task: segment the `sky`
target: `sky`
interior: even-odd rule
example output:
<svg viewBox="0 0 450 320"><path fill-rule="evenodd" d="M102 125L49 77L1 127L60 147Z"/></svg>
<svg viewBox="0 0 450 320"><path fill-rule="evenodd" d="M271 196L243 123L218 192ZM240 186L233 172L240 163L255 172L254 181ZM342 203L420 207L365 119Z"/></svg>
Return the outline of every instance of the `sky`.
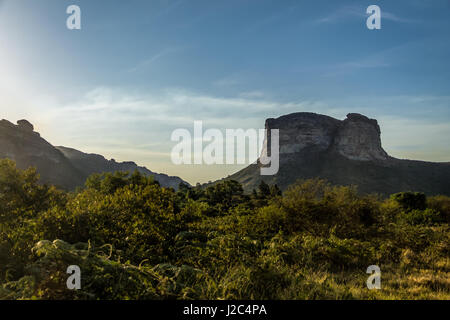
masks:
<svg viewBox="0 0 450 320"><path fill-rule="evenodd" d="M23 118L28 119L48 142L123 161L131 160L154 171L179 176L191 183L213 181L233 173L246 165L174 165L169 155L175 143L170 138L174 129L183 128L193 131L193 120L201 120L205 129L264 128L264 119L296 112L316 112L342 119L350 112L357 112L378 120L384 149L394 157L433 161L450 161L450 62L450 0L353 1L189 0L0 0L0 117L14 122ZM81 30L70 30L66 27L67 7L74 4L81 8ZM381 30L370 30L366 27L367 7L374 4L381 8Z"/></svg>

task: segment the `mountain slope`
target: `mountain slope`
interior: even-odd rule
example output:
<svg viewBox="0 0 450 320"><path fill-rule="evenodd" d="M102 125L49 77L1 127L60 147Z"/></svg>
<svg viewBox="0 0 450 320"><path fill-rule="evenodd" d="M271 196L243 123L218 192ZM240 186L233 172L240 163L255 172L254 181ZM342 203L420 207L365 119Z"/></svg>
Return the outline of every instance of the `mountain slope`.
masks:
<svg viewBox="0 0 450 320"><path fill-rule="evenodd" d="M33 131L33 126L25 120L19 122L15 125L6 120L0 120L0 158L7 158L15 161L17 166L22 169L26 169L29 167L36 167L37 171L40 175L42 183L51 184L67 189L72 189L84 183L84 177L82 173L74 167L72 163L57 149L45 140L37 133Z"/></svg>
<svg viewBox="0 0 450 320"><path fill-rule="evenodd" d="M260 176L260 170L261 164L253 164L227 178L236 180L242 183L246 191L250 191L258 186L261 180L272 184L276 183L280 188L284 189L298 179L322 178L338 185L357 185L359 190L363 193L376 193L387 195L402 191L420 191L429 194L443 194L450 195L450 163L435 163L431 162L397 159L388 155L381 146L380 131L377 121L358 114L349 114L346 119L342 121L327 116L311 113L295 113L275 119L266 119L266 129L280 129L280 170L275 176Z"/></svg>
<svg viewBox="0 0 450 320"><path fill-rule="evenodd" d="M149 170L145 167L142 167L133 162L117 162L113 159L109 161L102 156L97 154L88 154L74 149L61 146L55 147L62 152L71 162L76 168L86 176L88 176L94 173L105 172L125 171L132 172L136 170L147 176L153 176L162 186L177 189L180 183L187 183L180 178L173 176L169 176L165 174L155 173Z"/></svg>
<svg viewBox="0 0 450 320"><path fill-rule="evenodd" d="M133 162L125 162L119 163L113 160L107 160L102 155L88 154L74 149L63 147L55 147L39 136L39 133L35 132L32 124L25 120L20 120L16 126L7 120L0 120L0 158L7 158L15 161L19 168L24 169L31 167L36 167L37 171L40 175L41 183L52 184L68 190L72 190L79 186L83 186L87 177L93 173L98 173L120 171L126 171L133 172L136 170L148 176L153 176L163 187L172 187L177 189L180 182L186 183L181 178L168 176L164 174L155 173L144 167L139 167Z"/></svg>

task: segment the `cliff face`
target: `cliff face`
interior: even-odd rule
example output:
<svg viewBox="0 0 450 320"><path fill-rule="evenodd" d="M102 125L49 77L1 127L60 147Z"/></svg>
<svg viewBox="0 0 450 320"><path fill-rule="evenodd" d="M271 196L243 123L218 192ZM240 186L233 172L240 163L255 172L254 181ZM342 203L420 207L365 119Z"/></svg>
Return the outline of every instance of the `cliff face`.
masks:
<svg viewBox="0 0 450 320"><path fill-rule="evenodd" d="M375 160L386 160L389 158L388 154L384 151L381 145L380 130L379 126L376 120L368 118L359 114L348 114L346 118L342 123L335 137L334 144L336 151L345 157L352 160L360 160L364 161Z"/></svg>
<svg viewBox="0 0 450 320"><path fill-rule="evenodd" d="M177 189L180 182L188 184L178 177L173 177L162 174L155 173L144 167L139 167L133 162L124 162L120 163L113 160L107 160L102 155L88 154L74 149L62 147L55 147L39 136L39 133L35 132L33 125L26 120L19 120L16 125L6 120L0 120L0 158L7 158L15 161L18 167L22 169L26 169L30 167L36 167L37 171L40 175L40 179L42 183L51 184L61 187L65 189L72 190L79 186L83 186L85 181L88 176L94 173L98 173L120 171L127 171L131 173L136 170L148 176L152 176L159 182L161 186L170 187Z"/></svg>
<svg viewBox="0 0 450 320"><path fill-rule="evenodd" d="M382 147L380 127L375 119L370 119L363 115L352 113L347 115L346 119L340 120L324 115L303 112L290 114L274 119L266 119L266 129L279 129L280 142L280 168L278 174L271 176L260 176L260 164L253 164L229 177L242 183L248 192L257 187L262 179L268 183L276 183L283 189L298 179L322 178L339 185L357 185L359 190L364 193L379 193L385 195L402 191L420 191L430 194L445 194L450 195L450 164L396 159L388 155Z"/></svg>
<svg viewBox="0 0 450 320"><path fill-rule="evenodd" d="M267 119L265 127L269 130L272 129L280 129L279 134L280 154L289 154L298 153L308 148L317 151L327 150L332 144L334 135L339 126L340 121L327 116L311 113L295 113L290 115L285 116L275 119Z"/></svg>
<svg viewBox="0 0 450 320"><path fill-rule="evenodd" d="M317 152L329 150L333 150L345 157L352 160L385 160L389 157L386 152L382 149L380 135L380 129L376 120L368 118L359 114L348 114L346 119L342 121L327 116L311 113L297 113L274 119L268 119L266 122L266 129L280 129L280 154L289 154L300 153L306 150L309 152Z"/></svg>

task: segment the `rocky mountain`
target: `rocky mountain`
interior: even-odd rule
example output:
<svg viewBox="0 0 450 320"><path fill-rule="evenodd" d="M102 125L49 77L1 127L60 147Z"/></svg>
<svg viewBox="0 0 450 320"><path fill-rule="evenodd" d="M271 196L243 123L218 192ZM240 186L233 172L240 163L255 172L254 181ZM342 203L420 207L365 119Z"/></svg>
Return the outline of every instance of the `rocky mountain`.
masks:
<svg viewBox="0 0 450 320"><path fill-rule="evenodd" d="M68 190L72 190L79 186L83 186L85 181L88 176L94 173L98 173L120 171L134 172L136 170L148 176L153 176L163 187L174 187L176 190L181 182L188 184L178 177L174 177L163 174L155 173L144 167L139 166L133 162L117 162L113 159L109 161L100 155L92 154L87 154L74 149L63 147L54 147L44 139L40 137L39 133L35 132L33 125L26 120L19 120L16 125L6 120L0 120L0 158L7 158L15 161L19 168L24 169L31 167L36 167L37 171L40 175L42 183L52 184Z"/></svg>
<svg viewBox="0 0 450 320"><path fill-rule="evenodd" d="M287 115L274 119L267 119L265 125L266 129L279 129L280 157L279 172L273 176L260 176L261 163L253 164L227 178L239 181L243 184L245 190L249 191L257 187L262 179L269 184L277 183L280 188L284 189L298 179L323 178L336 185L357 185L361 193L376 193L387 195L402 191L419 191L428 194L443 194L450 195L450 163L437 163L421 161L397 159L388 155L381 145L380 130L377 120L368 118L364 115L352 113L347 115L346 120L340 120L324 115L300 112Z"/></svg>

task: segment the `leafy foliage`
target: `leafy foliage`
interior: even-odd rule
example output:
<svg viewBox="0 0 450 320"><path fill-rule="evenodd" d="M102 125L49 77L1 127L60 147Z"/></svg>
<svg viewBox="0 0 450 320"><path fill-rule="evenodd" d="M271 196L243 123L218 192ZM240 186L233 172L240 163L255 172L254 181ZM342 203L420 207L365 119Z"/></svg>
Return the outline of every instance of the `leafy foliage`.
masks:
<svg viewBox="0 0 450 320"><path fill-rule="evenodd" d="M333 186L322 180L298 181L282 194L276 185L270 186L263 183L249 195L244 193L241 185L234 181L225 181L206 188L181 185L178 191L161 187L157 182L136 172L132 174L121 172L90 176L84 189L69 194L53 187L38 184L38 176L34 170L18 170L12 161L0 160L0 299L334 299L415 298L450 299L450 234L449 230L450 198L443 196L427 197L423 194L407 192L383 199L375 195L360 195L354 187ZM382 268L382 290L370 291L365 287L366 268L374 263ZM82 271L82 289L73 291L66 288L68 265L79 265Z"/></svg>

